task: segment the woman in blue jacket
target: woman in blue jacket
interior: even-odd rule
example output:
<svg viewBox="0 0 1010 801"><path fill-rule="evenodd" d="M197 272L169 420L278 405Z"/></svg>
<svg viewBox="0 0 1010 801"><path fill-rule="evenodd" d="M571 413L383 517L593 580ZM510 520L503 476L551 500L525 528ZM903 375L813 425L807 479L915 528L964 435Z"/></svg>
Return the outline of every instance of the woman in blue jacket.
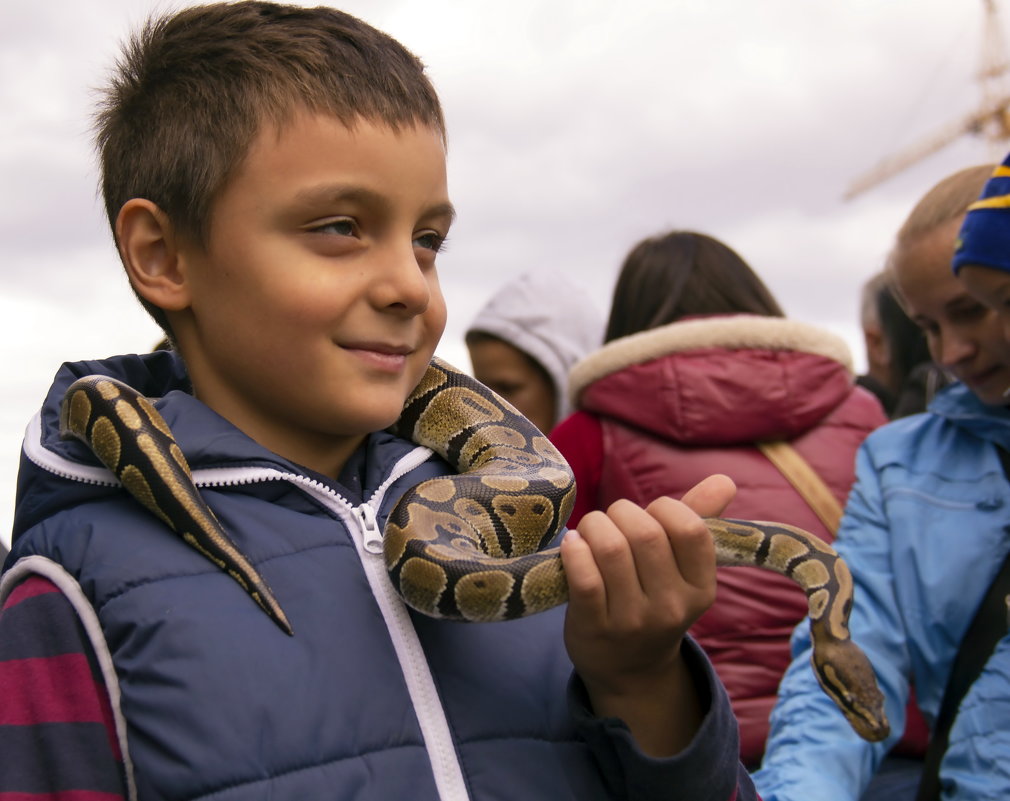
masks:
<svg viewBox="0 0 1010 801"><path fill-rule="evenodd" d="M801 623L793 637L793 661L781 684L763 764L754 781L765 801L859 799L904 727L905 706L912 684L926 720L934 723L955 654L978 605L1010 545L1006 527L1010 503L1010 486L1001 467L998 448L1010 449L1010 414L1003 394L1010 385L1010 349L996 314L973 299L950 272L956 237L968 207L977 197L993 168L986 166L964 170L944 180L923 197L898 233L888 267L896 289L912 319L926 332L932 356L959 380L936 395L927 412L896 421L869 435L857 456L857 475L835 546L851 567L856 587L851 623L852 637L869 654L886 697L892 735L875 745L856 738L838 711L822 701L811 669L809 627ZM962 705L941 770L944 800L1010 799L1010 731L1006 726L1010 670L984 672ZM1005 664L1008 645L1004 641L996 652Z"/></svg>

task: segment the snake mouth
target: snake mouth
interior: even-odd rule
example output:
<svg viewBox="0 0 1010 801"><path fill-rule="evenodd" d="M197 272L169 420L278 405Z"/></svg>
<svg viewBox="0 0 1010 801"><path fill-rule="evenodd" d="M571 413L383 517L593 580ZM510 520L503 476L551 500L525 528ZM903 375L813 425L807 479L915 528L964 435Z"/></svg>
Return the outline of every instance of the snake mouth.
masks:
<svg viewBox="0 0 1010 801"><path fill-rule="evenodd" d="M853 675L847 680L839 674L833 664L814 664L815 673L824 691L835 703L858 735L868 742L878 742L884 740L890 733L890 726L884 710L884 700L874 681L866 686L860 694L853 689L858 683ZM861 671L854 669L857 676Z"/></svg>

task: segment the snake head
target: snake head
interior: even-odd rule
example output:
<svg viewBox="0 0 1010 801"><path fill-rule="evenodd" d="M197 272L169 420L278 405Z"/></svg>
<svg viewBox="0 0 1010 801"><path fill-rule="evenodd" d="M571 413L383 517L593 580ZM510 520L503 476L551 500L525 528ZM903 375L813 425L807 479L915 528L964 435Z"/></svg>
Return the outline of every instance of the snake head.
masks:
<svg viewBox="0 0 1010 801"><path fill-rule="evenodd" d="M885 712L884 697L880 690L871 664L860 648L850 639L833 639L815 646L812 658L813 668L823 690L835 702L857 734L868 742L877 742L886 738L891 731Z"/></svg>

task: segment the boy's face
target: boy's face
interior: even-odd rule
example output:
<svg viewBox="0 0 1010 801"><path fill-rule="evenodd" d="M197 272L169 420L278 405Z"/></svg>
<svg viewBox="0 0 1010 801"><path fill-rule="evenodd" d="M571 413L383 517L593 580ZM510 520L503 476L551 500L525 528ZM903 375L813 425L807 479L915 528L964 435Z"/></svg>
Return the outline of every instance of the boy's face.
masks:
<svg viewBox="0 0 1010 801"><path fill-rule="evenodd" d="M447 191L444 148L439 133L425 126L397 131L362 119L351 130L333 117L303 112L281 129L266 125L214 205L206 247L183 245L180 252L190 292L190 305L171 320L198 397L260 443L287 458L334 476L363 437L396 421L405 399L424 374L445 326L446 312L435 269L436 254L454 218Z"/></svg>

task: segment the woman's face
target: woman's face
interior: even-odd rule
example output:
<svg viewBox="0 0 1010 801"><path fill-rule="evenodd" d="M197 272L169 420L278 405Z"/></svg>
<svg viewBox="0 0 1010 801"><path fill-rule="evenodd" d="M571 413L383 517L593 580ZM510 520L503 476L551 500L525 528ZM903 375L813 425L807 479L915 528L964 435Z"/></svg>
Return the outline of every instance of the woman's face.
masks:
<svg viewBox="0 0 1010 801"><path fill-rule="evenodd" d="M974 298L994 312L1000 318L1005 339L1010 340L1010 272L980 265L966 264L959 270L958 277L967 290Z"/></svg>
<svg viewBox="0 0 1010 801"><path fill-rule="evenodd" d="M953 274L951 267L954 245L963 218L958 217L896 251L892 260L895 282L909 317L925 332L932 358L965 384L983 402L992 405L1005 405L1004 393L1010 388L1010 342L1004 337L1003 326L997 314L974 298Z"/></svg>

